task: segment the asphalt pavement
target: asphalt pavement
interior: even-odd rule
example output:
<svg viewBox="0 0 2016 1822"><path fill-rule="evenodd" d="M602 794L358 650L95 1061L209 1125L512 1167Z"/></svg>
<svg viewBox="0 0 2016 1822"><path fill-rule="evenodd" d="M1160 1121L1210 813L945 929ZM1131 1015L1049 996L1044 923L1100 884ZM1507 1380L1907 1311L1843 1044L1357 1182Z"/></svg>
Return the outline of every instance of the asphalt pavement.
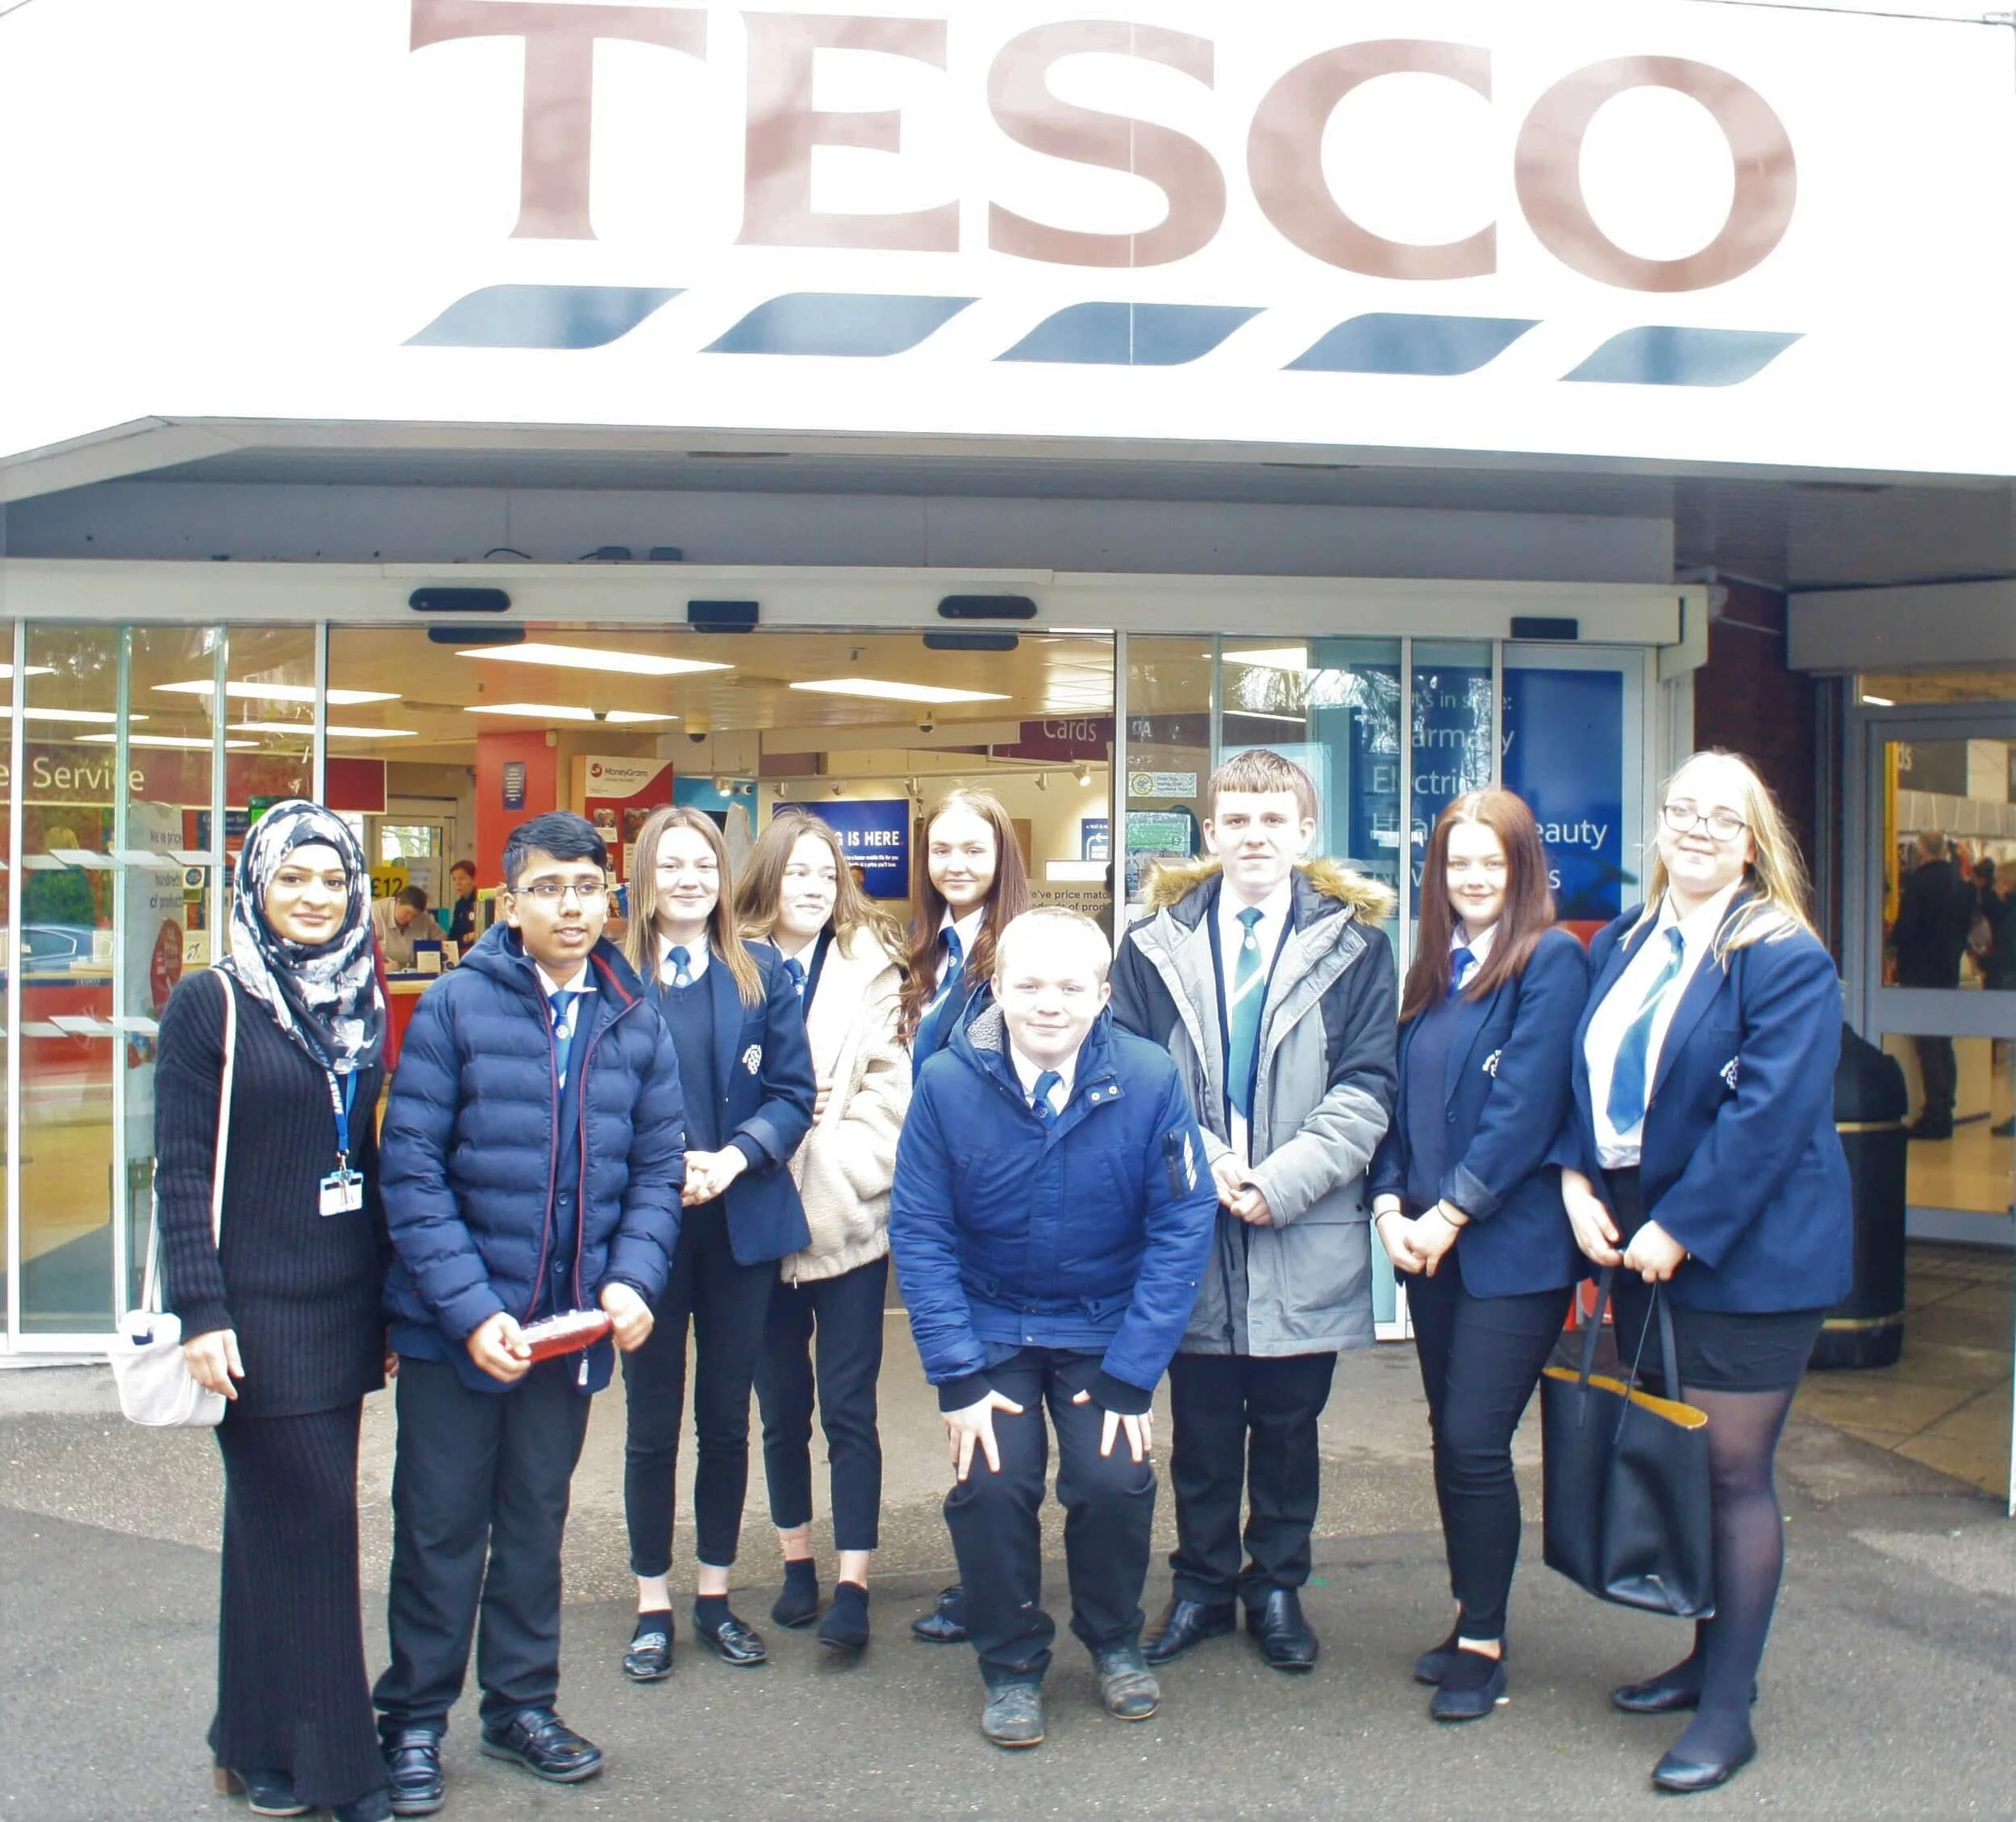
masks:
<svg viewBox="0 0 2016 1822"><path fill-rule="evenodd" d="M1689 1629L1592 1602L1539 1562L1536 1415L1519 1441L1531 1523L1511 1617L1511 1702L1480 1724L1437 1727L1407 1672L1414 1655L1447 1632L1449 1612L1412 1350L1395 1346L1344 1358L1324 1426L1325 1495L1307 1610L1324 1645L1314 1674L1295 1679L1265 1669L1244 1637L1213 1641L1165 1672L1161 1713L1131 1727L1101 1714L1086 1657L1064 1633L1060 1529L1048 1508L1049 1591L1061 1631L1043 1748L1010 1756L978 1737L979 1682L967 1651L913 1643L906 1628L952 1570L939 1505L948 1475L935 1408L897 1313L883 1381L889 1485L868 1652L849 1666L767 1623L778 1572L756 1459L735 1604L770 1640L768 1665L733 1670L681 1643L670 1680L635 1687L618 1672L631 1605L621 1515L621 1391L598 1400L569 1534L561 1712L607 1751L608 1770L591 1784L556 1789L476 1754L473 1695L456 1712L446 1748L451 1822L663 1816L710 1822L857 1817L1461 1818L1758 1813L1802 1818L2016 1817L2016 1529L1993 1501L1960 1483L1796 1414L1780 1458L1789 1567L1756 1718L1762 1756L1726 1790L1684 1800L1654 1795L1647 1773L1680 1724L1619 1716L1606 1703L1609 1685L1657 1670L1685 1650ZM102 1367L0 1371L0 1816L6 1822L102 1822L246 1816L244 1801L213 1796L203 1737L212 1699L220 1474L210 1437L141 1432L120 1420ZM393 1413L382 1396L367 1406L362 1485L368 1655L381 1662ZM1152 1616L1167 1594L1159 1558L1146 1600Z"/></svg>

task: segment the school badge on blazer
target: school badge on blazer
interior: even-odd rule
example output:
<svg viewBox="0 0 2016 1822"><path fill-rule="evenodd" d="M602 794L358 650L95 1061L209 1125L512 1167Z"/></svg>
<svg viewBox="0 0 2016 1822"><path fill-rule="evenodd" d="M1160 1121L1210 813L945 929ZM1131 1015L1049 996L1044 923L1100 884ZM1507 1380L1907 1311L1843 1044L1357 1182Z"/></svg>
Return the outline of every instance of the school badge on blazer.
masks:
<svg viewBox="0 0 2016 1822"><path fill-rule="evenodd" d="M752 1044L745 1049L740 1058L741 1064L750 1075L756 1075L759 1071L763 1055L762 1047L759 1045Z"/></svg>

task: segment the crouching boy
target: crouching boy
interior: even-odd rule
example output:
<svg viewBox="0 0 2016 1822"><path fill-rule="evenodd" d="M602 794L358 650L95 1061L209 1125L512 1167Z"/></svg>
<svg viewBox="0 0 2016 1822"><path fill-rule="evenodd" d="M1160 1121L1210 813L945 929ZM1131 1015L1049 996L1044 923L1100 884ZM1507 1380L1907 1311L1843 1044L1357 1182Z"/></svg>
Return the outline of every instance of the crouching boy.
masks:
<svg viewBox="0 0 2016 1822"><path fill-rule="evenodd" d="M683 1169L682 1109L675 1051L650 994L603 930L605 844L583 817L554 812L520 825L506 846L504 916L419 1002L404 1044L381 1138L383 1194L395 1256L387 1287L390 1344L400 1356L389 1614L391 1659L375 1691L397 1816L431 1815L444 1800L439 1746L480 1620L481 1750L554 1782L576 1782L600 1771L602 1754L556 1715L562 1537L592 1394L608 1383L614 1362L609 1342L533 1363L521 1325L599 1305L627 1352L646 1339L676 1242Z"/></svg>
<svg viewBox="0 0 2016 1822"><path fill-rule="evenodd" d="M1180 1075L1165 1050L1116 1030L1107 1013L1109 946L1091 920L1057 907L1020 915L1001 934L993 985L997 1003L923 1067L898 1149L891 1204L891 1245L927 1378L938 1388L956 1478L944 1504L986 1694L981 1730L1000 1747L1035 1746L1043 1738L1041 1687L1056 1628L1041 1607L1039 1510L1046 1489L1045 1406L1057 1437L1073 1633L1093 1654L1106 1712L1122 1720L1148 1719L1160 1699L1139 1645L1156 1483L1149 1452L1152 1399L1188 1321L1215 1225L1216 1192Z"/></svg>

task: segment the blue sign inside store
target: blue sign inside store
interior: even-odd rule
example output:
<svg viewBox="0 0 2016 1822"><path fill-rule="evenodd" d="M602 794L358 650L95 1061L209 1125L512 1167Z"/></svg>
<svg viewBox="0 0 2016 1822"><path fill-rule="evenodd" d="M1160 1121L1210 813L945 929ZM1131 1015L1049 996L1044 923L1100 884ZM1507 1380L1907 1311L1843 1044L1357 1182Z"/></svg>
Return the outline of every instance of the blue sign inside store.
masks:
<svg viewBox="0 0 2016 1822"><path fill-rule="evenodd" d="M1622 838L1623 678L1617 670L1506 669L1502 782L1525 800L1540 823L1559 917L1568 921L1606 921L1618 914L1638 884L1636 867L1627 869Z"/></svg>
<svg viewBox="0 0 2016 1822"><path fill-rule="evenodd" d="M907 799L840 801L804 805L836 832L850 863L860 868L864 890L877 899L904 899L909 895L911 802Z"/></svg>

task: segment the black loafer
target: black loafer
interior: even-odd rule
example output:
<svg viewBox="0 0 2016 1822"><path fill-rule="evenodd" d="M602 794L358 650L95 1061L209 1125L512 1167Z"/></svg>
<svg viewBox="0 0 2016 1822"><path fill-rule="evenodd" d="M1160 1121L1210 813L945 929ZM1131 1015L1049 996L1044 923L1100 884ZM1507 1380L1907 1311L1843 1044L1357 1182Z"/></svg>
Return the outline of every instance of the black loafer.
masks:
<svg viewBox="0 0 2016 1822"><path fill-rule="evenodd" d="M718 1626L710 1628L695 1620L695 1637L714 1650L727 1664L745 1666L763 1664L767 1659L767 1650L761 1636L731 1613Z"/></svg>
<svg viewBox="0 0 2016 1822"><path fill-rule="evenodd" d="M422 1726L388 1729L383 1736L383 1749L389 1778L391 1807L394 1816L404 1817L433 1815L444 1806L446 1784L440 1758L440 1733Z"/></svg>
<svg viewBox="0 0 2016 1822"><path fill-rule="evenodd" d="M1438 1722L1458 1723L1482 1719L1509 1699L1507 1673L1502 1660L1491 1660L1482 1654L1458 1650L1446 1679L1438 1686L1430 1703L1430 1716Z"/></svg>
<svg viewBox="0 0 2016 1822"><path fill-rule="evenodd" d="M1727 1782L1756 1757L1757 1749L1754 1736L1746 1730L1743 1741L1735 1753L1727 1759L1702 1761L1681 1758L1676 1751L1669 1751L1659 1762L1652 1775L1656 1788L1673 1794L1691 1794L1718 1787Z"/></svg>
<svg viewBox="0 0 2016 1822"><path fill-rule="evenodd" d="M1181 1597L1173 1599L1156 1624L1143 1641L1142 1656L1151 1666L1168 1663L1206 1640L1232 1634L1236 1625L1236 1606L1231 1602L1216 1606Z"/></svg>
<svg viewBox="0 0 2016 1822"><path fill-rule="evenodd" d="M969 1636L965 1620L963 1587L956 1585L943 1589L937 1597L931 1612L912 1621L910 1629L913 1636L923 1642L947 1645L966 1642Z"/></svg>
<svg viewBox="0 0 2016 1822"><path fill-rule="evenodd" d="M673 1669L673 1636L669 1625L663 1629L655 1629L634 1634L627 1645L622 1662L622 1671L628 1679L639 1683L654 1682L669 1677Z"/></svg>
<svg viewBox="0 0 2016 1822"><path fill-rule="evenodd" d="M1264 1660L1272 1667L1293 1674L1307 1672L1313 1668L1319 1653L1318 1641L1302 1615L1297 1590L1277 1587L1268 1592L1263 1604L1247 1609L1247 1627L1257 1642Z"/></svg>
<svg viewBox="0 0 2016 1822"><path fill-rule="evenodd" d="M1426 1686L1438 1687L1447 1678L1458 1653L1460 1628L1453 1630L1447 1638L1417 1658L1412 1670L1413 1680ZM1502 1641L1502 1661L1509 1661L1509 1642Z"/></svg>
<svg viewBox="0 0 2016 1822"><path fill-rule="evenodd" d="M1670 1670L1641 1683L1614 1687L1609 1694L1612 1705L1622 1712L1640 1715L1660 1715L1694 1711L1698 1706L1701 1695L1697 1684L1676 1680ZM1753 1683L1751 1699L1753 1706L1758 1699L1757 1686Z"/></svg>
<svg viewBox="0 0 2016 1822"><path fill-rule="evenodd" d="M597 1775L604 1767L601 1749L565 1725L550 1708L527 1708L498 1723L485 1723L482 1729L479 1750L485 1756L519 1764L544 1780L558 1783L577 1783Z"/></svg>

